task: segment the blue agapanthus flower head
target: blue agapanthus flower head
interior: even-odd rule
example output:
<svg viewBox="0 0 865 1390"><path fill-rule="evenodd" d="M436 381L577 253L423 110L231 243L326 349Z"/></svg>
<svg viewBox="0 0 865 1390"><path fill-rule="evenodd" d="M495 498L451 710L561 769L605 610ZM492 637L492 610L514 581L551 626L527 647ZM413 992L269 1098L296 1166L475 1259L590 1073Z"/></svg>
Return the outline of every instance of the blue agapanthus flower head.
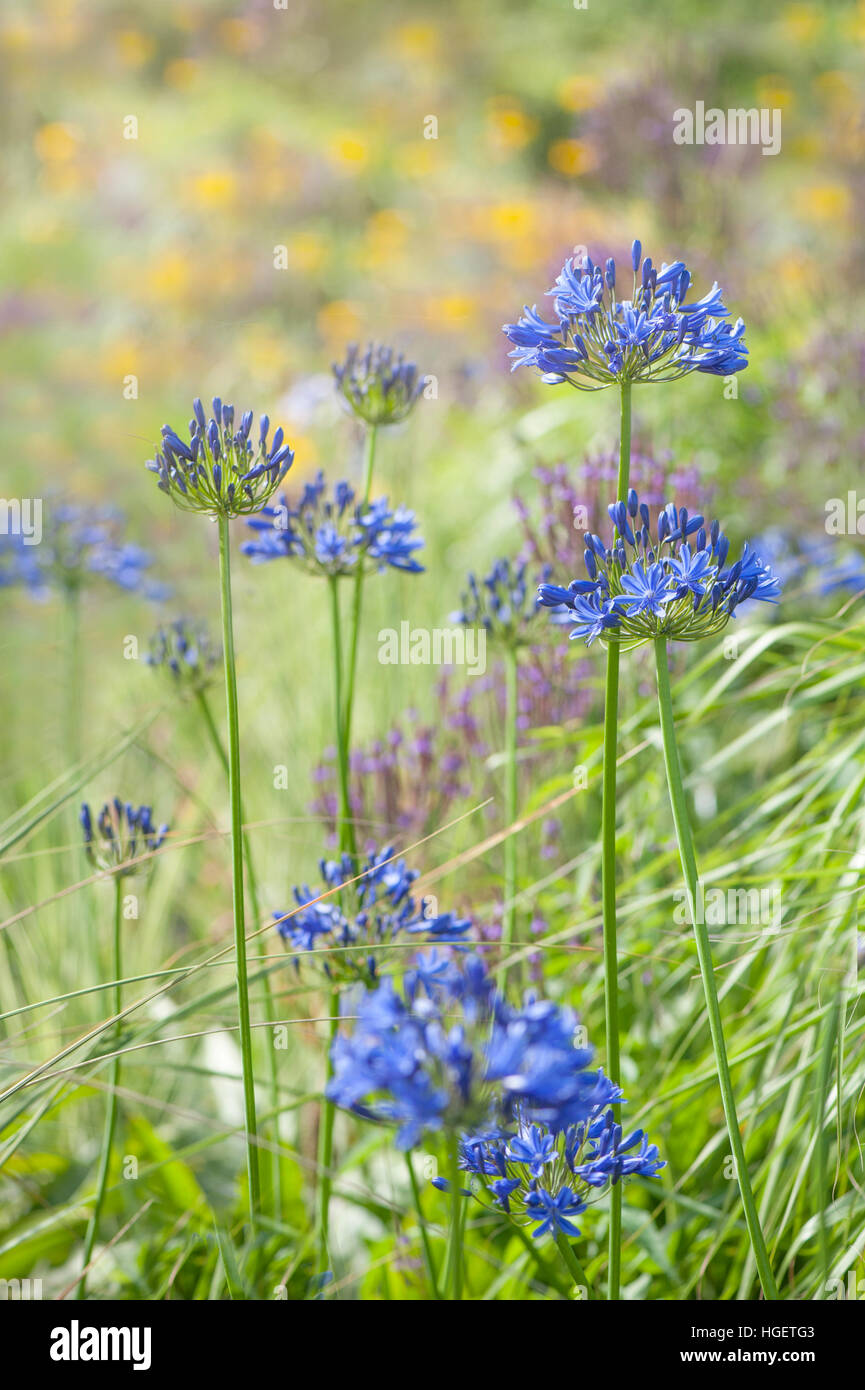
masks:
<svg viewBox="0 0 865 1390"><path fill-rule="evenodd" d="M152 555L124 538L124 515L114 508L99 508L48 497L45 502L42 533L38 544L31 544L18 534L0 538L4 543L0 552L0 586L23 586L36 598L46 598L53 592L77 593L97 580L103 579L126 591L156 601L165 599L168 588L151 577Z"/></svg>
<svg viewBox="0 0 865 1390"><path fill-rule="evenodd" d="M453 1132L470 1131L499 1139L519 1136L524 1125L543 1124L554 1133L588 1121L603 1098L609 1103L617 1093L601 1072L591 1071L592 1050L576 1044L576 1017L570 1010L530 997L517 1009L503 999L478 956L468 955L446 960L430 955L407 975L403 994L397 991L390 977L351 1006L356 1018L352 1031L338 1033L331 1050L334 1075L327 1094L336 1103L366 1117L397 1125L397 1145L410 1149L425 1132L447 1129Z"/></svg>
<svg viewBox="0 0 865 1390"><path fill-rule="evenodd" d="M531 628L539 607L535 585L529 576L527 563L520 559L514 560L503 557L496 560L488 574L479 581L473 573L468 575L466 591L461 595L461 608L451 615L451 621L470 627L482 626L492 637L512 646L521 645L532 639ZM545 580L549 571L545 567L540 577Z"/></svg>
<svg viewBox="0 0 865 1390"><path fill-rule="evenodd" d="M140 872L148 866L146 862L139 862L143 856L155 852L162 846L169 829L167 823L156 827L153 822L151 806L136 806L116 798L104 805L95 820L89 804L82 804L79 818L83 833L85 850L90 861L96 869L107 874L124 877Z"/></svg>
<svg viewBox="0 0 865 1390"><path fill-rule="evenodd" d="M370 343L364 352L358 344L351 344L342 363L333 363L333 372L338 390L354 414L372 426L400 423L410 414L423 392L425 381L414 363L408 362L388 346Z"/></svg>
<svg viewBox="0 0 865 1390"><path fill-rule="evenodd" d="M353 489L348 482L338 481L329 492L323 472L319 471L313 481L306 484L298 501L292 504L283 493L275 505L267 507L247 524L256 532L256 539L243 544L241 550L256 563L285 558L294 559L311 573L335 578L355 573L360 565L368 572L382 571L390 567L409 573L420 573L423 569L414 554L425 543L417 532L414 512L401 508L392 510L386 498L378 498L364 505L358 503Z"/></svg>
<svg viewBox="0 0 865 1390"><path fill-rule="evenodd" d="M184 618L180 618L158 628L151 638L149 650L144 659L146 664L167 672L178 689L192 694L205 690L213 681L221 665L222 653L219 644L213 644L205 624Z"/></svg>
<svg viewBox="0 0 865 1390"><path fill-rule="evenodd" d="M162 427L161 447L146 466L157 475L159 488L170 496L181 509L229 518L258 512L267 502L292 465L294 454L279 426L271 437L269 416L262 415L255 430L253 413L250 409L237 417L234 406L217 397L212 400L212 414L209 418L200 398L193 401L193 415L188 424L188 442L169 424Z"/></svg>
<svg viewBox="0 0 865 1390"><path fill-rule="evenodd" d="M392 845L369 853L366 863L358 868L353 857L345 853L337 860L320 860L322 886L315 891L306 884L294 888L295 908L273 914L279 933L296 950L295 965L308 952L333 982L360 981L369 986L376 983L381 965L394 965L392 947L415 942L461 943L471 930L471 921L452 912L431 911L430 904L417 901L410 890L418 872L408 868L403 858L396 855Z"/></svg>
<svg viewBox="0 0 865 1390"><path fill-rule="evenodd" d="M535 308L526 308L517 323L505 325L503 331L514 346L510 354L516 366L536 367L546 384L568 383L580 389L596 390L618 383L671 381L694 371L727 377L748 366L742 319L732 323L717 283L699 300L688 300L691 276L681 260L655 267L650 257L643 258L641 244L633 242L631 268L623 278L618 275L614 259L607 259L603 268L586 257L582 264L568 259L548 295L553 301L555 321L549 324Z"/></svg>
<svg viewBox="0 0 865 1390"><path fill-rule="evenodd" d="M634 646L662 635L672 640L693 641L721 632L743 602L753 599L776 604L782 591L779 578L747 542L737 560L729 563L729 542L716 520L707 525L702 515L695 515L669 501L654 518L632 488L627 499L608 506L613 531L606 545L600 537L586 533L584 557L587 580L574 580L568 585L541 584L538 601L572 623L571 637L582 637L589 646L596 639Z"/></svg>
<svg viewBox="0 0 865 1390"><path fill-rule="evenodd" d="M459 1169L473 1176L472 1192L481 1202L487 1193L495 1205L518 1223L532 1226L535 1238L560 1233L573 1238L581 1232L572 1222L604 1191L631 1176L653 1177L666 1165L640 1128L625 1137L611 1107L611 1102L622 1103L621 1091L609 1083L597 1087L596 1101L586 1120L555 1131L535 1123L521 1123L516 1134L464 1133L459 1146Z"/></svg>

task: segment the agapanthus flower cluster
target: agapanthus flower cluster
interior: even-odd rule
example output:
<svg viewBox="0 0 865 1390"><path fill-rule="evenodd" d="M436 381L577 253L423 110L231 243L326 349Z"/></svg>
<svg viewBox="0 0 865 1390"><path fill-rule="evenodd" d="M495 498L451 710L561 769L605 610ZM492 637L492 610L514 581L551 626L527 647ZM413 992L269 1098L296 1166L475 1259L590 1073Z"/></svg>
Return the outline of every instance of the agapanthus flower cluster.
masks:
<svg viewBox="0 0 865 1390"><path fill-rule="evenodd" d="M156 827L153 822L151 806L142 805L138 807L114 797L112 802L105 804L94 821L90 806L86 802L81 806L80 818L87 856L95 868L102 872L118 876L132 875L147 867L146 862L138 862L142 856L155 852L162 846L169 829L167 823Z"/></svg>
<svg viewBox="0 0 865 1390"><path fill-rule="evenodd" d="M383 950L387 964L395 963L389 948L402 941L461 943L471 928L471 921L452 912L437 913L413 897L410 888L418 875L388 846L379 851L371 851L364 865L358 868L353 857L345 853L337 860L320 860L322 887L315 892L306 884L293 888L296 909L274 913L277 929L297 953L294 963L299 966L302 953L312 952L329 979L336 983L360 981L369 986L376 982Z"/></svg>
<svg viewBox="0 0 865 1390"><path fill-rule="evenodd" d="M253 411L247 410L236 423L234 407L217 397L212 400L212 416L208 419L201 400L196 398L193 404L193 417L188 423L188 443L169 425L162 426L161 449L146 466L158 476L158 486L184 510L231 518L258 512L269 499L292 465L294 454L279 426L269 438L270 424L267 414L260 416L257 438L253 427Z"/></svg>
<svg viewBox="0 0 865 1390"><path fill-rule="evenodd" d="M607 258L603 269L586 257L582 265L569 258L548 294L553 300L556 323L546 323L535 307L526 309L517 323L505 325L503 330L513 346L514 369L526 365L538 369L548 385L566 382L582 390L597 390L614 384L671 381L695 371L728 377L748 366L742 319L731 323L717 282L702 299L686 303L692 277L681 260L655 267L650 257L643 259L640 241L633 242L627 297L618 298L616 261Z"/></svg>
<svg viewBox="0 0 865 1390"><path fill-rule="evenodd" d="M221 648L213 643L204 624L180 618L164 626L160 626L151 637L149 650L144 659L147 665L167 671L177 688L192 694L202 691L211 684L220 666L222 658Z"/></svg>
<svg viewBox="0 0 865 1390"><path fill-rule="evenodd" d="M373 426L399 423L409 415L423 392L425 381L414 364L406 361L390 347L370 343L364 353L357 343L350 345L343 363L333 363L333 371L338 391L358 417Z"/></svg>
<svg viewBox="0 0 865 1390"><path fill-rule="evenodd" d="M540 585L539 600L574 626L570 637L583 637L589 646L596 639L635 646L662 635L672 640L693 641L719 633L747 599L777 603L782 586L774 572L746 542L738 560L728 564L729 542L716 520L706 526L702 515L694 515L670 502L660 511L653 529L649 508L631 488L627 501L612 503L608 509L614 530L608 546L597 535L587 534L584 556L588 580L574 580L566 587L550 584Z"/></svg>
<svg viewBox="0 0 865 1390"><path fill-rule="evenodd" d="M347 481L337 482L329 493L323 472L319 471L314 481L306 484L297 504L291 504L283 493L275 506L267 507L247 524L257 533L256 540L243 543L241 550L257 563L284 558L296 560L311 573L333 577L355 574L361 565L366 572L382 571L390 567L409 573L420 573L423 568L413 554L425 544L417 533L414 513L403 508L391 509L386 498L378 498L364 505L358 503L353 489Z"/></svg>
<svg viewBox="0 0 865 1390"><path fill-rule="evenodd" d="M467 589L461 596L461 608L451 615L452 622L471 627L481 626L494 638L509 646L522 645L531 639L531 625L539 610L535 584L530 580L526 562L502 557L496 560L488 574L479 581L473 573L468 575ZM547 569L542 569L540 579L547 578Z"/></svg>
<svg viewBox="0 0 865 1390"><path fill-rule="evenodd" d="M163 599L169 590L148 575L153 563L149 553L137 545L126 541L123 536L123 514L111 508L96 508L69 502L52 502L49 498L46 503L43 536L38 544L28 544L18 535L6 537L0 555L0 585L26 587L34 597L44 598L54 591L74 593L84 588L95 578L105 579L122 589L155 601Z"/></svg>
<svg viewBox="0 0 865 1390"><path fill-rule="evenodd" d="M500 1138L518 1136L525 1124L539 1124L555 1131L588 1122L598 1107L615 1099L616 1091L601 1071L591 1071L592 1050L576 1045L577 1018L571 1010L530 996L516 1009L499 992L478 955L444 958L435 950L422 955L414 969L406 972L404 993L399 993L389 977L359 999L348 999L345 1011L356 1017L351 1032L340 1031L332 1044L333 1079L327 1090L331 1101L364 1117L396 1125L396 1144L405 1150L414 1146L424 1134L441 1130Z"/></svg>
<svg viewBox="0 0 865 1390"><path fill-rule="evenodd" d="M809 535L800 528L773 528L764 531L754 545L766 562L770 563L785 587L794 584L801 587L803 593L826 599L844 592L860 592L865 590L865 555L851 545L839 545L837 540L827 535Z"/></svg>
<svg viewBox="0 0 865 1390"><path fill-rule="evenodd" d="M488 1193L495 1205L519 1224L532 1225L535 1238L560 1232L571 1239L582 1234L573 1221L610 1187L631 1176L654 1177L665 1164L641 1128L625 1137L609 1102L622 1100L620 1089L610 1086L608 1095L601 1097L586 1120L559 1130L532 1123L522 1123L515 1134L508 1136L464 1135L459 1144L459 1167L479 1181L472 1183L472 1194L480 1200Z"/></svg>

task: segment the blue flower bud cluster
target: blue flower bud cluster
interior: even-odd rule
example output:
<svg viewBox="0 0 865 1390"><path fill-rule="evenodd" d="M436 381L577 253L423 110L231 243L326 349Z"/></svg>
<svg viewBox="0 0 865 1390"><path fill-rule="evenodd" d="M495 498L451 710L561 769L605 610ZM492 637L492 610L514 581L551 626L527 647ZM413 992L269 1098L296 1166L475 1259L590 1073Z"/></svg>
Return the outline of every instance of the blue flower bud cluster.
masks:
<svg viewBox="0 0 865 1390"><path fill-rule="evenodd" d="M236 423L234 407L217 397L212 400L213 415L208 419L200 398L194 401L188 443L169 425L162 426L161 450L145 465L158 477L158 486L184 510L231 518L256 512L267 502L293 463L295 453L285 441L281 426L269 437L270 423L267 414L260 417L257 441L253 439L253 411L246 411Z"/></svg>
<svg viewBox="0 0 865 1390"><path fill-rule="evenodd" d="M400 423L409 415L423 392L425 379L419 375L416 365L406 361L390 347L370 343L364 353L357 344L351 344L342 363L334 363L332 368L338 390L354 414L372 426Z"/></svg>
<svg viewBox="0 0 865 1390"><path fill-rule="evenodd" d="M474 573L468 575L467 589L461 596L462 607L451 615L451 621L466 626L481 626L493 637L508 645L517 646L531 640L530 626L538 611L538 598L527 576L526 561L498 558L489 572L479 583ZM550 570L545 566L540 575L545 580Z"/></svg>
<svg viewBox="0 0 865 1390"><path fill-rule="evenodd" d="M157 829L153 823L151 807L144 805L136 807L115 797L112 802L104 805L95 821L88 803L82 804L79 820L83 830L85 850L92 865L99 871L117 876L129 876L141 871L148 865L138 862L142 856L156 852L164 843L169 827L165 823Z"/></svg>
<svg viewBox="0 0 865 1390"><path fill-rule="evenodd" d="M202 691L213 681L222 661L222 648L212 643L205 625L180 617L167 625L159 627L151 638L149 651L144 658L146 664L168 672L179 689L191 693Z"/></svg>

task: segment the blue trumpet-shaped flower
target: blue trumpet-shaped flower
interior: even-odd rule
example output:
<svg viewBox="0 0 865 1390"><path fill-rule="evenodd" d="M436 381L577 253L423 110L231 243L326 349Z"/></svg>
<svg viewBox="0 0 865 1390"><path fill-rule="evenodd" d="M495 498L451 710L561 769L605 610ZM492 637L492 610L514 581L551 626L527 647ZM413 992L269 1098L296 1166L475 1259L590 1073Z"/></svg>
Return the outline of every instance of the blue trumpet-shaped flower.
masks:
<svg viewBox="0 0 865 1390"><path fill-rule="evenodd" d="M532 1143L521 1126L536 1123L553 1132L590 1120L603 1098L608 1103L617 1093L603 1075L590 1069L592 1050L575 1045L576 1019L572 1011L529 997L521 1008L514 1008L499 994L478 957L455 958L420 979L414 971L407 977L405 993L399 995L389 977L348 1010L357 1014L352 1033L338 1033L331 1050L335 1075L327 1090L331 1100L366 1117L397 1125L397 1145L411 1148L425 1132L442 1129L473 1132L476 1144L506 1144L513 1137ZM531 1162L540 1162L540 1155L532 1151Z"/></svg>
<svg viewBox="0 0 865 1390"><path fill-rule="evenodd" d="M729 542L715 520L707 528L702 515L693 516L669 501L653 523L649 509L632 488L626 500L609 505L613 531L607 546L600 537L587 533L584 557L588 580L573 581L567 588L549 583L539 587L539 603L553 610L555 618L573 623L571 637L581 637L589 644L597 638L635 645L659 636L690 642L720 632L735 615L740 605L750 599L776 604L782 588L777 575L746 542L739 560L729 564Z"/></svg>
<svg viewBox="0 0 865 1390"><path fill-rule="evenodd" d="M247 410L237 421L234 407L217 397L212 400L212 415L209 420L200 399L196 398L188 428L188 441L169 425L162 426L161 447L146 465L157 476L159 488L170 496L181 509L230 518L257 512L265 505L294 462L294 454L280 426L270 437L270 422L267 414L260 417L257 435L253 428L253 411Z"/></svg>
<svg viewBox="0 0 865 1390"><path fill-rule="evenodd" d="M425 380L419 373L415 364L405 361L402 355L384 345L369 344L364 353L357 344L351 344L343 362L333 364L333 372L338 390L354 414L371 425L385 425L399 423L410 414L423 392Z"/></svg>
<svg viewBox="0 0 865 1390"><path fill-rule="evenodd" d="M608 259L603 270L587 257L581 266L569 258L548 295L553 301L556 322L548 323L535 308L526 308L517 323L504 325L504 332L514 346L510 354L516 366L535 367L549 385L567 382L580 389L597 390L616 383L672 381L693 371L728 376L748 366L742 319L732 324L717 283L702 299L689 302L690 274L681 260L656 268L649 257L643 258L641 244L633 242L630 297L618 297L615 261Z"/></svg>
<svg viewBox="0 0 865 1390"><path fill-rule="evenodd" d="M340 860L319 862L323 885L316 893L306 884L293 889L296 908L273 914L279 933L296 950L295 962L298 966L303 953L313 952L330 979L337 982L361 981L371 986L377 979L381 954L396 945L400 938L416 938L443 943L460 943L471 930L471 921L452 912L430 913L425 903L418 903L410 891L418 871L408 869L403 859L396 856L391 846L370 854L365 867L356 870L352 857L345 853Z"/></svg>
<svg viewBox="0 0 865 1390"><path fill-rule="evenodd" d="M337 482L329 495L323 472L319 472L313 482L307 483L297 503L292 505L283 493L275 505L266 508L247 524L256 532L256 539L245 542L240 549L256 563L285 558L295 560L311 573L334 577L356 573L360 565L367 573L393 568L409 573L420 573L423 568L413 554L425 544L417 533L414 513L401 508L392 511L386 498L375 499L365 506L357 503L354 491L346 481Z"/></svg>
<svg viewBox="0 0 865 1390"><path fill-rule="evenodd" d="M144 805L136 807L115 797L112 802L104 805L95 820L88 803L82 805L80 815L86 853L93 866L102 872L120 876L132 875L147 867L146 863L140 861L143 856L154 853L162 846L169 829L167 823L157 827L153 824L151 807Z"/></svg>

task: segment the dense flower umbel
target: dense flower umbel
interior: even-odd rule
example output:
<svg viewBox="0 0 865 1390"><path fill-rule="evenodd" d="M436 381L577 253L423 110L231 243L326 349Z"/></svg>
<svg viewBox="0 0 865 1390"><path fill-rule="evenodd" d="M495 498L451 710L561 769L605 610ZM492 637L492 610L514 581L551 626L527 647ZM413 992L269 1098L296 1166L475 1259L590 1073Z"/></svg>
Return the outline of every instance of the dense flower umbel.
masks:
<svg viewBox="0 0 865 1390"><path fill-rule="evenodd" d="M630 1176L654 1177L665 1165L643 1131L637 1130L625 1138L608 1103L622 1099L620 1089L609 1086L586 1121L557 1130L535 1124L522 1124L513 1136L463 1135L460 1144L460 1168L481 1180L472 1185L476 1197L484 1190L492 1196L494 1203L519 1224L535 1224L534 1237L560 1232L574 1238L581 1233L572 1220L609 1187Z"/></svg>
<svg viewBox="0 0 865 1390"><path fill-rule="evenodd" d="M416 365L405 361L401 354L397 355L390 347L370 343L364 353L357 344L350 345L343 363L333 363L333 371L338 390L354 413L370 425L385 425L398 423L409 415L423 392L425 379L419 375Z"/></svg>
<svg viewBox="0 0 865 1390"><path fill-rule="evenodd" d="M295 559L312 573L335 577L356 573L360 564L366 572L382 571L390 567L414 574L423 570L413 553L424 546L423 539L416 533L414 513L404 509L391 510L386 498L375 499L365 506L357 504L353 488L345 481L336 482L329 496L323 472L319 472L313 482L307 483L297 504L292 506L283 493L275 506L267 507L247 524L257 532L257 540L243 543L241 550L256 562L285 558Z"/></svg>
<svg viewBox="0 0 865 1390"><path fill-rule="evenodd" d="M251 514L260 510L269 499L292 465L294 455L280 426L269 440L270 423L266 415L261 416L256 438L253 429L253 411L245 411L235 428L235 408L215 397L212 402L213 416L208 420L200 399L193 402L193 417L189 422L189 443L185 442L171 426L162 426L161 450L146 466L158 476L158 485L184 510L229 517Z"/></svg>
<svg viewBox="0 0 865 1390"><path fill-rule="evenodd" d="M513 345L514 366L536 367L547 384L567 382L580 389L597 390L616 383L672 381L695 370L726 377L747 367L747 349L743 340L744 324L740 318L732 326L717 283L702 299L687 303L691 276L681 260L656 268L648 256L643 260L640 242L633 242L629 298L618 298L616 263L608 258L603 269L587 258L581 267L569 258L549 294L553 299L557 322L549 325L534 308L527 309L517 323L505 325L503 330Z"/></svg>
<svg viewBox="0 0 865 1390"><path fill-rule="evenodd" d="M344 854L339 861L319 861L323 884L317 893L306 884L292 890L299 910L274 914L279 932L299 952L320 952L317 959L331 980L342 982L359 980L372 985L378 974L377 952L394 944L401 937L451 943L463 940L472 924L450 912L429 915L410 893L411 885L418 875L389 847L370 853L365 867L358 871L351 856Z"/></svg>
<svg viewBox="0 0 865 1390"><path fill-rule="evenodd" d="M468 590L461 595L462 608L451 615L451 621L467 626L482 626L490 635L506 644L516 646L531 640L530 624L538 612L538 601L534 588L527 579L527 566L524 561L501 558L495 561L491 570L479 583L474 573L468 575ZM545 567L540 577L546 579L548 571Z"/></svg>
<svg viewBox="0 0 865 1390"><path fill-rule="evenodd" d="M690 642L722 631L741 603L751 598L775 604L782 592L779 579L746 542L739 560L727 565L729 542L715 520L707 528L701 515L694 516L670 502L660 511L653 529L649 509L632 488L627 499L608 506L614 530L608 548L597 535L587 534L584 555L588 581L573 580L566 588L550 584L540 585L539 601L575 625L570 637L583 637L589 646L597 637L634 646L658 636Z"/></svg>
<svg viewBox="0 0 865 1390"><path fill-rule="evenodd" d="M614 1090L602 1073L589 1070L592 1050L575 1046L576 1017L570 1010L527 996L522 1008L511 1007L499 993L478 956L446 959L434 951L420 957L415 969L407 973L404 995L398 993L390 977L358 1000L348 1002L346 1010L357 1017L351 1034L338 1033L330 1050L335 1073L327 1091L332 1101L365 1117L397 1125L396 1145L410 1149L428 1130L472 1131L496 1137L517 1136L523 1124L537 1123L555 1130L589 1121L597 1106L614 1099Z"/></svg>
<svg viewBox="0 0 865 1390"><path fill-rule="evenodd" d="M25 586L35 598L46 598L52 591L76 592L89 585L95 579L105 579L122 589L152 600L162 600L169 590L148 576L153 560L148 552L123 538L123 513L109 508L96 508L69 502L54 502L46 500L44 533L38 545L25 544L20 536L0 537L0 586Z"/></svg>
<svg viewBox="0 0 865 1390"><path fill-rule="evenodd" d="M222 661L221 647L212 644L205 625L180 618L160 628L151 637L149 650L144 659L147 664L169 672L175 684L182 690L192 693L204 690L214 680Z"/></svg>
<svg viewBox="0 0 865 1390"><path fill-rule="evenodd" d="M157 829L152 822L152 809L148 806L134 807L115 798L111 803L104 805L94 824L90 806L86 802L81 806L80 820L84 835L86 853L94 867L103 872L121 876L134 874L147 867L146 862L136 862L140 857L158 850L164 842L169 827L165 823Z"/></svg>

